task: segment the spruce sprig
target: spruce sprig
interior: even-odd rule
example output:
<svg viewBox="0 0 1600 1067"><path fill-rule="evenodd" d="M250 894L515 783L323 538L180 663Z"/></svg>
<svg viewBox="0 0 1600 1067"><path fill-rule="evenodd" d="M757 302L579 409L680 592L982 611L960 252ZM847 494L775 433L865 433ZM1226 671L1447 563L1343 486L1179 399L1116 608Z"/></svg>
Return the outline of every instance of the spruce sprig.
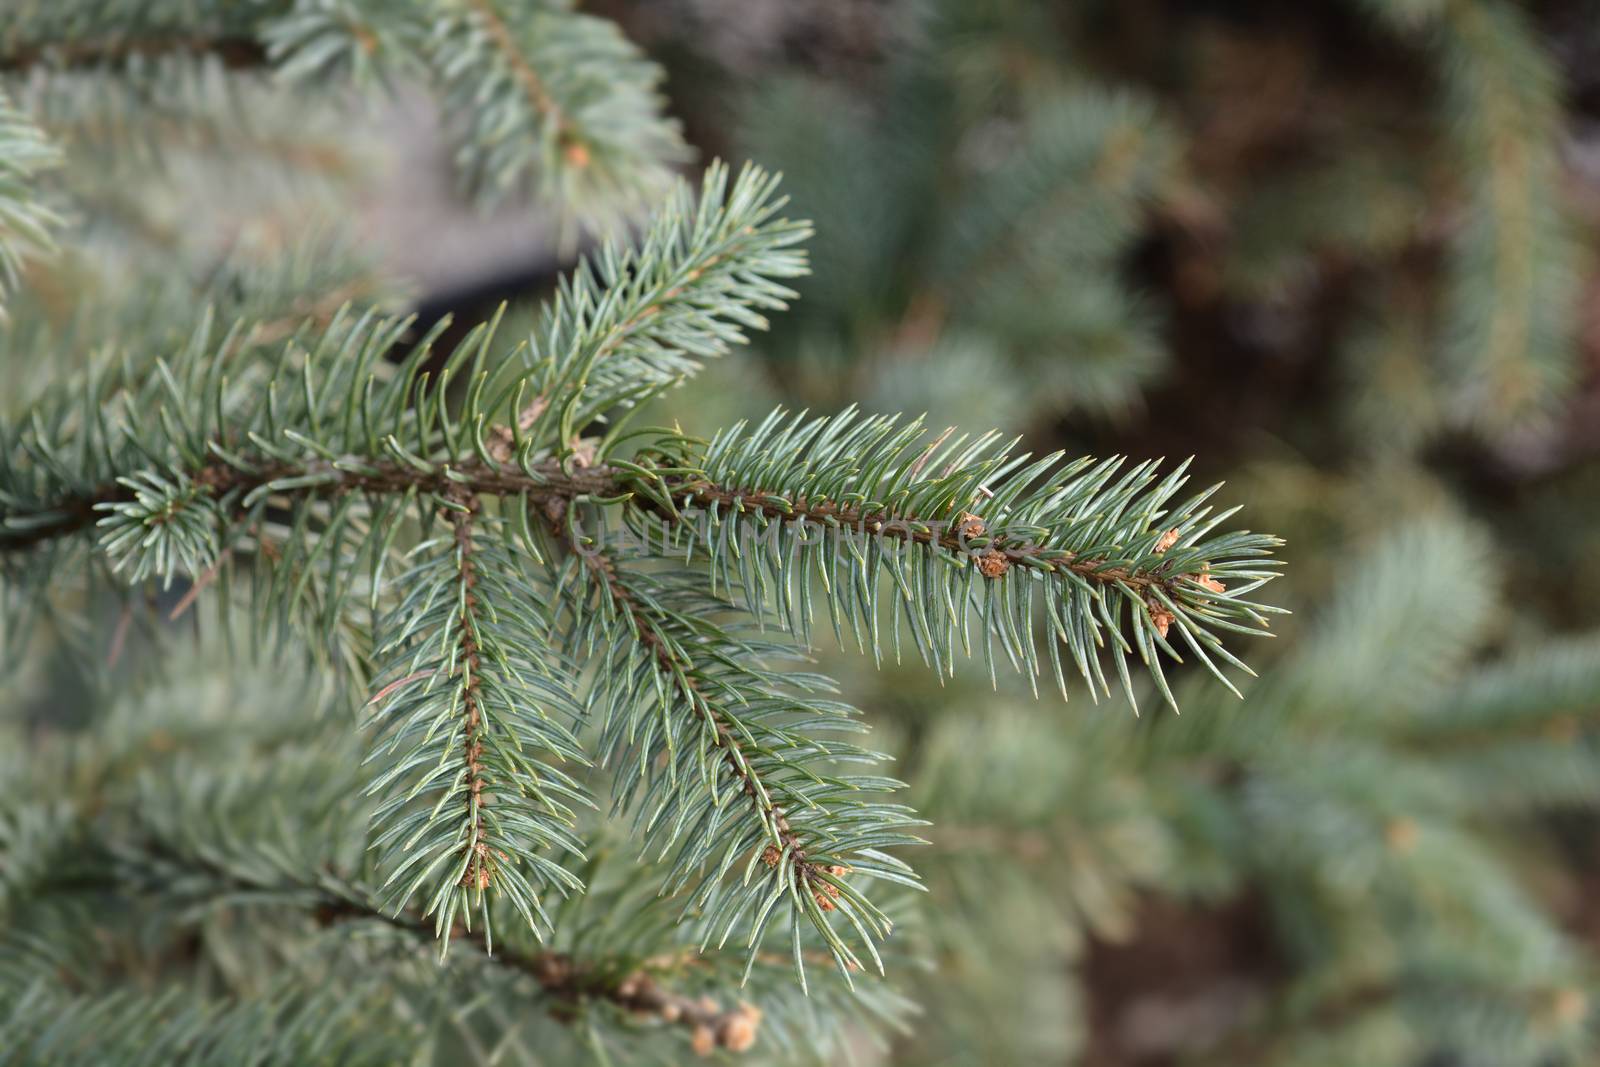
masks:
<svg viewBox="0 0 1600 1067"><path fill-rule="evenodd" d="M581 884L563 862L585 846L571 828L592 784L584 762L606 760L617 811L629 813L702 947L742 937L747 970L757 964L768 929L786 927L797 968L814 933L841 974L883 964L879 945L892 926L865 883L918 884L897 851L915 842L916 817L889 798L900 784L874 770L881 757L847 738L859 728L827 679L783 666L810 642L815 600L825 601L836 632L881 657L886 627L897 649L903 621L927 662L947 673L978 631L992 673L996 647L1031 678L1050 668L1064 693L1068 663L1100 693L1109 689L1103 651L1131 697L1136 656L1171 700L1161 664L1187 650L1221 678L1225 632L1259 632L1273 608L1245 598L1271 577L1272 537L1220 529L1233 513L1208 506L1214 488L1182 499L1183 468L1159 477L1155 464L1034 459L992 434L969 440L884 416L772 416L701 442L668 430L624 432L627 411L742 339L790 296L781 281L801 271L804 225L783 220L775 180L754 166L734 178L714 164L697 198L682 186L635 250L608 245L568 283L528 347L497 344L498 320L480 325L433 371L431 336L403 348L409 322L343 311L275 346L259 344L248 322L220 333L205 321L179 353L103 368L44 392L22 420L0 424L0 543L9 613L43 602L82 560L109 561L123 586L187 580L190 593L248 588L256 619L308 636L375 695L375 854L397 912L417 905L441 936L479 922L487 944L499 899L539 935L554 925L547 903ZM773 621L788 640L760 634Z"/></svg>

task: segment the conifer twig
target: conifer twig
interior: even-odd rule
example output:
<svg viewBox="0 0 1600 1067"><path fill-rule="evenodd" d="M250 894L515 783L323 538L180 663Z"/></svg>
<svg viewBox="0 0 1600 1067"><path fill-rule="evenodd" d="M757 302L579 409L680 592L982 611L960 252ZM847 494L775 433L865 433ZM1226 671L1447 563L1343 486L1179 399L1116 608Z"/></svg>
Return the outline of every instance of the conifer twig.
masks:
<svg viewBox="0 0 1600 1067"><path fill-rule="evenodd" d="M173 35L167 36L113 37L96 40L80 40L45 43L23 43L10 51L0 51L0 73L19 73L43 64L64 69L77 69L113 66L135 59L152 59L172 55L214 57L229 69L242 70L264 67L270 62L267 48L254 38L236 35L205 36Z"/></svg>

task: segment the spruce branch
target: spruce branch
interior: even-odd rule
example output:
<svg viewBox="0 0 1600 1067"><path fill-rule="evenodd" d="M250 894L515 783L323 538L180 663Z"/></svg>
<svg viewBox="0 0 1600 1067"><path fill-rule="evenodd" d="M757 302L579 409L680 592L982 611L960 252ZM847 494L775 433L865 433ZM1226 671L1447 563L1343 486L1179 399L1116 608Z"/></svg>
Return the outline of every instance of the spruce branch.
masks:
<svg viewBox="0 0 1600 1067"><path fill-rule="evenodd" d="M222 460L174 473L184 484L156 489L192 500L203 494L220 501L268 496L284 501L333 494L407 495L414 491L446 496L459 492L492 496L525 496L532 503L614 495L627 491L632 477L607 466L566 471L557 460L540 461L520 470L472 462L427 472L409 464L387 459L375 462L317 461L296 464L267 462L242 466ZM144 511L175 510L173 505L137 480L145 472L135 472L124 480L8 513L10 524L0 528L0 552L20 552L56 539L71 537L94 524L104 511L144 521ZM143 574L165 575L167 566L147 567Z"/></svg>
<svg viewBox="0 0 1600 1067"><path fill-rule="evenodd" d="M5 319L5 293L18 285L22 266L26 259L49 254L55 247L51 231L61 224L61 218L40 200L35 183L40 172L60 165L60 154L29 117L16 107L0 85L0 323Z"/></svg>
<svg viewBox="0 0 1600 1067"><path fill-rule="evenodd" d="M419 11L418 27L428 27L421 52L440 86L446 106L468 129L457 158L469 182L478 189L498 196L534 173L547 199L585 209L605 227L616 218L648 208L671 187L670 167L690 157L675 122L665 118L657 87L662 75L609 21L579 12L492 0L452 0Z"/></svg>
<svg viewBox="0 0 1600 1067"><path fill-rule="evenodd" d="M1451 247L1448 311L1453 329L1448 350L1453 383L1475 417L1495 430L1547 420L1577 376L1576 316L1580 305L1580 253L1560 203L1560 76L1518 7L1496 0L1461 0L1442 6L1435 44L1444 68L1448 107L1458 117L1459 156L1472 170L1467 191L1470 207Z"/></svg>
<svg viewBox="0 0 1600 1067"><path fill-rule="evenodd" d="M479 498L465 492L455 494L445 515L450 533L415 549L421 562L399 580L409 593L380 627L377 721L387 743L372 754L387 764L368 792L393 794L374 814L374 845L396 889L392 905L400 910L419 892L441 938L460 920L470 930L473 906L483 918L486 945L492 945L487 898L491 892L508 900L536 933L550 928L538 883L563 891L581 889L581 882L542 852L554 849L581 854L582 844L571 832L572 805L589 803L579 784L551 760L586 761L576 739L562 723L579 717L563 676L540 652L546 623L539 613L539 594L525 579L518 560L482 533Z"/></svg>
<svg viewBox="0 0 1600 1067"><path fill-rule="evenodd" d="M629 406L697 372L705 361L747 342L746 331L767 329L762 312L784 309L796 293L783 282L807 273L805 252L795 247L810 235L810 225L779 216L788 200L778 195L778 177L748 165L735 176L719 161L708 167L698 196L680 182L636 245L612 239L564 280L529 345L529 401L520 407L515 430L499 427L493 445L503 457L553 408L556 440L534 440L538 445L568 447L579 430L614 409Z"/></svg>
<svg viewBox="0 0 1600 1067"><path fill-rule="evenodd" d="M231 66L254 67L265 63L265 51L254 38L259 21L270 14L266 5L241 5L219 0L152 0L134 5L111 0L67 0L63 3L20 0L8 7L6 24L0 27L0 73L26 73L34 68L57 69L114 68L171 55L212 56Z"/></svg>
<svg viewBox="0 0 1600 1067"><path fill-rule="evenodd" d="M745 1001L726 1007L709 997L675 991L672 979L684 969L681 955L663 952L642 959L629 953L583 955L569 950L530 950L517 946L495 945L486 925L474 928L458 919L449 932L451 939L475 951L467 962L531 980L538 988L545 1010L560 1022L596 1003L615 1008L632 1021L649 1022L685 1030L701 1055L718 1048L743 1053L757 1042L763 1012ZM158 833L146 839L116 845L112 883L142 897L159 899L178 885L185 912L201 915L238 904L284 906L309 917L318 927L330 929L347 924L368 924L395 932L419 947L438 938L437 921L415 908L394 909L382 903L378 894L361 882L328 870L309 878L292 871L269 872L229 861L225 853L176 845ZM80 893L91 886L81 882L73 888Z"/></svg>
<svg viewBox="0 0 1600 1067"><path fill-rule="evenodd" d="M562 108L552 97L541 76L520 50L506 22L491 0L467 0L466 7L482 32L490 39L512 77L520 86L529 103L540 119L549 125L565 152L573 154L589 151L581 142L571 140L570 122Z"/></svg>
<svg viewBox="0 0 1600 1067"><path fill-rule="evenodd" d="M1042 671L1034 635L1035 601L1091 690L1110 691L1095 652L1110 643L1125 692L1135 700L1125 658L1137 652L1171 703L1159 657L1182 658L1169 639L1173 627L1207 670L1232 688L1212 657L1249 672L1223 645L1216 630L1253 631L1277 609L1242 598L1272 579L1274 537L1240 532L1212 535L1237 509L1215 513L1206 503L1216 486L1173 505L1187 463L1159 480L1153 461L1122 471L1122 460L1062 462L1060 453L1033 460L997 435L926 436L919 421L846 412L826 418L787 417L780 409L754 427L740 424L703 445L683 436L659 439L660 463L672 472L641 493L653 515L670 520L670 535L705 553L714 580L741 587L751 605L774 604L783 627L808 636L813 622L812 577L824 588L834 631L842 643L847 620L858 644L881 657L879 577L892 581L896 651L902 614L923 659L943 672L951 671L957 646L970 653L970 624L976 618L988 636L998 638L1013 666L1033 678ZM1065 698L1066 684L1057 641L1050 642L1051 667ZM993 674L991 644L983 645Z"/></svg>
<svg viewBox="0 0 1600 1067"><path fill-rule="evenodd" d="M77 905L113 892L128 904L128 919L146 945L216 941L218 953L247 952L253 937L308 939L286 980L329 969L371 980L374 990L393 989L436 935L435 922L418 907L393 910L371 878L358 811L365 805L353 785L352 738L315 727L256 765L218 770L181 753L172 767L145 767L133 782L133 802L92 813L37 804L0 805L0 835L32 861L16 872L49 921L77 917ZM448 971L416 967L421 982L455 981L516 1011L543 1010L558 1023L614 1024L619 1035L676 1030L696 1052L783 1048L803 1039L829 1044L825 1035L807 1035L815 1010L838 1011L843 1019L899 1009L879 986L863 996L842 998L843 983L828 981L808 1001L788 980L789 956L767 951L757 961L758 984L746 1000L727 1000L731 959L685 946L670 920L670 903L638 883L639 865L604 844L581 868L592 892L561 904L563 911L597 910L599 921L563 924L560 943L544 949L516 936L491 946L485 929L458 922L451 933L469 951L452 954ZM82 948L36 959L18 946L30 935L20 928L1 933L0 990L68 985L96 997L104 944L122 934L118 915L98 919ZM144 715L134 714L135 742L168 735ZM32 1038L33 1032L0 1012L0 1036ZM259 990L255 981L223 1003L245 1009ZM362 1025L385 1025L375 1003L361 1008ZM832 960L807 949L808 962L832 970ZM319 932L348 929L353 936L330 943ZM292 705L254 722L280 724ZM97 767L106 756L96 744L90 762ZM235 913L252 915L254 923L228 921ZM297 721L303 731L310 721L302 707ZM114 750L105 772L122 765Z"/></svg>
<svg viewBox="0 0 1600 1067"><path fill-rule="evenodd" d="M1581 253L1561 197L1561 75L1522 9L1504 0L1453 0L1416 9L1407 5L1369 4L1375 15L1431 51L1440 73L1442 105L1462 179L1458 191L1465 204L1449 234L1445 301L1445 367L1457 410L1471 423L1497 433L1550 422L1578 375L1577 315L1581 305Z"/></svg>
<svg viewBox="0 0 1600 1067"><path fill-rule="evenodd" d="M100 549L111 559L114 570L129 564L128 581L139 584L154 575L161 575L167 585L178 572L199 576L214 566L220 522L212 499L205 487L181 477L172 482L155 473L146 472L120 481L133 498L95 502L95 510L110 512L100 522Z"/></svg>
<svg viewBox="0 0 1600 1067"><path fill-rule="evenodd" d="M649 959L640 964L630 958L586 958L560 951L527 952L493 947L484 930L456 926L449 936L479 950L484 965L516 972L536 982L554 1019L565 1020L596 1001L616 1008L633 1020L645 1020L688 1030L694 1051L704 1056L719 1048L734 1052L745 1052L756 1043L763 1012L744 1001L727 1008L707 996L679 993L670 986L673 958ZM311 907L316 920L324 926L344 922L379 923L427 942L438 936L433 922L413 914L395 913L351 892L325 893Z"/></svg>
<svg viewBox="0 0 1600 1067"><path fill-rule="evenodd" d="M689 158L676 123L663 115L659 68L640 53L610 21L557 6L501 3L497 0L342 0L316 3L301 1L267 22L261 33L278 68L290 82L305 83L348 75L361 80L390 80L398 73L420 74L433 85L461 131L456 161L467 183L482 196L496 198L532 180L546 199L571 210L591 228L603 229L650 206L671 186L671 168Z"/></svg>
<svg viewBox="0 0 1600 1067"><path fill-rule="evenodd" d="M854 873L917 887L912 870L882 849L918 843L909 809L879 799L902 784L880 776L846 775L836 769L847 763L876 764L885 757L828 735L853 730L854 709L825 697L833 687L828 678L762 669L762 658L793 658L793 650L738 636L733 605L704 596L695 577L669 572L642 573L599 544L586 543L568 517L566 529L574 560L562 576L561 587L580 590L569 598L574 644L603 658L601 689L606 706L601 745L621 771L633 765L639 773L619 795L618 806L633 804L649 848L677 855L665 892L692 891L684 914L697 914L705 944L728 935L754 912L748 943L753 966L763 931L784 900L796 947L802 918L818 931L847 977L864 964L833 928L828 915L839 912L882 971L874 943L890 933L889 919L846 880ZM594 576L595 596L572 579L581 571ZM797 951L795 962L804 980L804 964ZM707 621L718 615L731 616L727 623Z"/></svg>
<svg viewBox="0 0 1600 1067"><path fill-rule="evenodd" d="M266 994L257 991L202 1004L198 1015L175 1010L173 999L159 991L105 995L92 972L99 959L61 955L20 929L0 935L7 962L0 966L0 993L17 1011L0 1009L0 1033L10 1056L47 1056L50 1049L106 1062L136 1047L147 1056L155 1049L196 1062L227 1062L227 1050L242 1051L244 1041L268 1041L287 1063L319 1051L347 1063L365 1032L343 1028L356 1016L378 1017L386 995L381 974L369 974L357 989L345 983L335 1011L318 1011L315 1000L290 996L302 977L291 971L269 980ZM155 838L115 842L99 867L56 868L33 888L59 897L91 899L96 893L117 892L134 902L181 903L182 924L235 907L266 908L302 915L324 931L358 925L396 933L404 946L422 947L435 939L435 921L415 910L391 910L365 885L329 871L305 878L289 871L269 872L232 862L227 854ZM680 1029L697 1053L748 1051L760 1038L763 1011L746 1001L726 1006L710 997L673 988L687 967L680 953L664 953L642 959L626 953L578 955L570 951L531 951L492 945L485 930L456 925L451 937L473 950L459 965L501 972L538 990L532 1001L558 1022L567 1022L600 1004L614 1010L632 1026L653 1025ZM401 1053L398 1047L381 1052L373 1062L388 1063ZM107 1028L102 1021L107 1014L120 1023Z"/></svg>
<svg viewBox="0 0 1600 1067"><path fill-rule="evenodd" d="M229 70L246 70L265 67L269 60L266 48L258 41L246 36L230 35L201 36L174 33L170 35L132 37L124 35L109 36L92 40L64 40L57 42L18 41L0 53L0 73L23 73L37 66L56 71L118 67L131 62L157 60L170 56L213 57Z"/></svg>
<svg viewBox="0 0 1600 1067"><path fill-rule="evenodd" d="M105 369L46 391L18 423L0 422L0 554L9 588L38 593L80 555L115 562L126 584L183 577L225 591L235 571L248 576L257 619L303 627L376 693L376 853L398 910L416 905L440 934L490 923L496 899L542 936L554 925L546 902L582 885L560 860L583 851L573 826L587 790L557 763L582 764L589 689L600 703L598 749L615 773L616 810L632 814L647 848L669 862L662 882L703 947L742 937L754 968L769 929L787 931L804 982L804 941L820 938L840 975L881 966L890 920L862 883L920 884L894 850L917 842L912 811L889 798L902 784L877 772L884 757L845 738L861 729L826 677L785 668L811 639L814 599L825 598L835 629L882 654L883 626L907 623L924 658L945 673L978 627L992 674L995 643L1030 679L1041 672L1040 628L1063 693L1066 657L1096 690L1109 691L1102 649L1133 697L1128 659L1137 654L1170 700L1160 661L1184 645L1221 679L1224 631L1258 632L1273 609L1245 598L1272 577L1270 536L1215 532L1233 514L1207 505L1212 489L1179 501L1184 470L1030 457L995 436L925 435L919 423L846 412L829 418L773 415L703 442L661 429L625 435L615 413L672 384L743 337L791 295L779 280L801 272L804 225L781 220L773 179L753 167L733 179L717 164L698 198L683 187L632 252L611 244L564 286L531 350L496 348L497 320L478 326L431 374L431 336L392 360L409 322L343 310L274 346L255 343L260 327L201 325L177 354ZM799 645L758 633L772 613ZM615 541L625 530L647 534L641 551Z"/></svg>
<svg viewBox="0 0 1600 1067"><path fill-rule="evenodd" d="M1117 478L1120 461L1058 465L1059 456L1046 457L1017 474L1027 456L1014 457L993 438L946 441L939 453L959 448L969 453L942 478L910 479L891 489L889 475L907 475L927 449L919 426L876 417L791 470L790 477L755 490L744 471L722 467L716 441L702 458L684 438L665 441L675 473L651 464L577 469L569 475L556 460L513 471L480 462L425 471L393 460L272 467L246 474L229 465L206 465L191 477L233 500L345 492L448 495L458 489L509 496L547 507L587 499L634 499L638 514L666 524L668 537L704 549L713 575L731 589L736 579L753 608L772 603L785 627L810 638L814 605L809 575L822 582L836 634L842 643L847 622L858 644L881 656L879 578L886 575L897 592L894 638L898 645L901 613L924 659L944 672L953 671L956 649L970 653L973 621L998 639L1014 667L1033 677L1042 670L1032 624L1036 601L1093 693L1111 691L1095 652L1110 642L1125 692L1135 699L1124 657L1137 653L1171 701L1158 654L1182 661L1169 638L1175 625L1186 646L1227 685L1212 656L1248 672L1216 633L1264 625L1275 608L1243 598L1271 578L1273 537L1243 533L1209 536L1233 511L1214 514L1204 503L1215 487L1170 508L1165 506L1185 481L1181 468L1157 482L1155 464L1141 464ZM83 527L94 508L121 507L133 490L120 486L89 496L51 502L0 533L0 550L24 548ZM878 485L859 484L857 466L835 463L836 447L881 466ZM1067 692L1062 660L1053 641L1050 664L1060 690ZM764 537L767 551L740 551L737 541ZM178 548L152 536L143 547L171 554ZM813 420L802 435L809 438L829 420ZM758 437L752 455L770 456ZM834 429L857 421L845 412ZM749 528L724 534L724 523ZM798 454L784 443L775 454ZM983 644L992 674L992 649ZM914 552L884 550L898 544Z"/></svg>
<svg viewBox="0 0 1600 1067"><path fill-rule="evenodd" d="M285 86L320 89L352 81L362 85L423 81L437 93L458 130L457 164L469 186L484 197L499 197L519 187L534 186L543 198L591 229L608 229L642 212L671 187L672 168L690 158L676 122L666 117L659 85L663 73L607 20L556 5L500 3L496 0L290 0L268 4L235 4L225 0L140 4L73 0L63 3L24 3L0 30L0 75L41 72L46 83L91 80L102 87L172 75L184 67L222 70L236 79L270 72Z"/></svg>

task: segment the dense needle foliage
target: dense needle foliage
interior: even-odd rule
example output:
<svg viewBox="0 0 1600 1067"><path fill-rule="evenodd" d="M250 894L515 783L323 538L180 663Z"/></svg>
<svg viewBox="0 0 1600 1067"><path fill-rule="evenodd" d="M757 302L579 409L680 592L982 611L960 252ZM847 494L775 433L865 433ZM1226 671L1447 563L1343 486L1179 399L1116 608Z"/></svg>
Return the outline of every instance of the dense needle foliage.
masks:
<svg viewBox="0 0 1600 1067"><path fill-rule="evenodd" d="M1598 196L1586 124L1600 45L1576 4L1470 0L1306 4L691 0L589 5L543 0L11 0L0 19L0 1064L821 1062L878 1064L1081 1063L1094 1067L1579 1067L1591 1060L1599 673L1594 338L1583 311ZM493 272L497 229L527 235L526 269L482 297L422 292L393 256L396 241L467 250L469 288ZM436 124L446 182L492 222L428 200L373 214L395 174L393 137Z"/></svg>

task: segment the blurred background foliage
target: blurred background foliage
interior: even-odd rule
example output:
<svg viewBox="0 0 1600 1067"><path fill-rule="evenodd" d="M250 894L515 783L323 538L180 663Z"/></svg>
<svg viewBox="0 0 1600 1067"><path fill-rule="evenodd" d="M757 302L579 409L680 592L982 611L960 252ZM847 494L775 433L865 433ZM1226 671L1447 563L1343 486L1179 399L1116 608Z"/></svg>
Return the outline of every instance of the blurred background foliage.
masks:
<svg viewBox="0 0 1600 1067"><path fill-rule="evenodd" d="M1284 534L1291 573L1275 594L1296 610L1243 703L1198 684L1179 696L1185 714L1036 703L1024 692L934 681L918 670L846 668L849 687L901 740L902 770L932 828L933 970L915 993L926 1009L892 1062L1135 1065L1543 1064L1596 1062L1594 887L1600 771L1593 729L1600 714L1600 334L1595 317L1600 8L1588 3L1138 3L828 4L828 15L763 4L759 30L714 29L719 4L689 3L638 18L648 48L675 59L690 134L715 151L746 153L784 171L798 211L816 220L815 266L800 303L748 357L719 367L728 406L670 396L662 413L708 428L762 394L829 409L855 397L876 408L927 410L934 424L1021 429L1032 446L1145 457L1190 455L1249 507L1250 524Z"/></svg>
<svg viewBox="0 0 1600 1067"><path fill-rule="evenodd" d="M886 1049L854 1049L867 1064L1075 1063L1098 1067L1460 1067L1600 1063L1600 737L1600 306L1593 254L1600 217L1600 5L1582 0L915 2L896 0L606 0L592 5L667 69L672 111L699 157L752 158L783 173L795 214L816 220L812 276L772 332L657 402L653 420L708 431L781 403L928 412L934 425L1017 430L1033 450L1183 458L1248 508L1249 525L1285 535L1288 576L1272 594L1296 613L1252 653L1260 674L1238 702L1215 686L1185 685L1184 713L1032 698L1025 687L823 654L892 748L932 829L920 863L932 893L906 936L929 962L902 989L921 1009ZM353 298L476 322L506 298L525 323L569 255L554 226L501 203L488 217L460 211L409 169L448 170L405 94L375 115L345 97L311 100L263 91L244 124L216 66L119 94L93 82L18 89L70 156L60 209L80 239L56 259L31 265L1 341L10 400L41 367L163 344L196 304L263 322L248 344ZM83 669L65 650L12 681L25 734L46 750L121 674ZM96 662L139 648L113 617L102 632L57 635ZM177 725L123 754L133 762L187 743Z"/></svg>

